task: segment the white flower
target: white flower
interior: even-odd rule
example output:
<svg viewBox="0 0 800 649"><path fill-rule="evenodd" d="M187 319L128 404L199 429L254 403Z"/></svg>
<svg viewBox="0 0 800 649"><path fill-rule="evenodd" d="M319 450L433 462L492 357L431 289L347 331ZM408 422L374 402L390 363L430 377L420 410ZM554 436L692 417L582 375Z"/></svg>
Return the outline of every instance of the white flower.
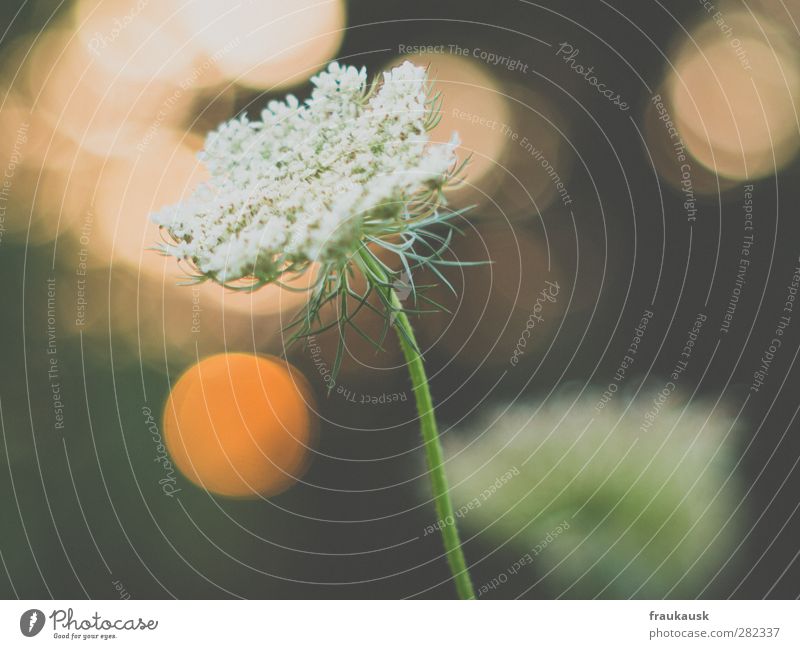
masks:
<svg viewBox="0 0 800 649"><path fill-rule="evenodd" d="M381 238L381 227L391 223L391 234L398 235L397 223L414 222L408 206L412 201L421 216L438 207L442 189L455 165L456 138L445 144L430 144L427 131L434 109L425 70L406 62L383 75L382 83L375 93L368 92L366 70L331 62L327 70L312 78L314 89L305 104L290 94L283 102L271 101L257 122L244 116L227 122L208 135L201 158L212 176L185 201L152 214L153 221L165 228L173 241L163 246L166 253L189 261L204 276L224 283L251 276L260 283L276 280L285 270L301 270L312 261L343 263L365 235Z"/></svg>

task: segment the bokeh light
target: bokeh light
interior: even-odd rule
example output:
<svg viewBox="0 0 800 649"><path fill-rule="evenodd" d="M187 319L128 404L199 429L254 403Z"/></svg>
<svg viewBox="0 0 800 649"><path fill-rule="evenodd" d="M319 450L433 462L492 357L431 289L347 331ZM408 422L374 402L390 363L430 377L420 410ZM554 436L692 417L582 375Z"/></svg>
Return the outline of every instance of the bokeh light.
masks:
<svg viewBox="0 0 800 649"><path fill-rule="evenodd" d="M95 60L114 77L122 77L125 81L138 80L146 83L162 81L180 82L189 67L202 55L202 49L191 33L187 31L180 18L181 8L193 10L204 3L184 3L173 0L150 2L139 0L82 0L74 5L72 20L77 39L83 53Z"/></svg>
<svg viewBox="0 0 800 649"><path fill-rule="evenodd" d="M185 372L174 386L164 409L164 429L167 448L175 464L189 480L215 494L237 497L271 496L281 492L300 478L307 464L316 424L311 389L301 373L280 359L243 354L221 354L204 359Z"/></svg>
<svg viewBox="0 0 800 649"><path fill-rule="evenodd" d="M641 130L648 156L660 178L674 189L680 191L685 178L683 166L676 148L684 140L676 141L682 134L674 135L665 123L654 102L648 102L642 117ZM713 170L701 165L694 165L691 169L691 188L697 195L712 195L726 191L737 185L737 180L718 175ZM666 97L666 89L660 88L656 94L661 97ZM666 118L671 120L671 115L667 112ZM687 150L684 155L692 156Z"/></svg>
<svg viewBox="0 0 800 649"><path fill-rule="evenodd" d="M344 34L345 18L345 6L343 0L297 0L291 3L269 0L232 4L225 0L204 0L183 11L182 18L193 39L215 63L224 76L243 86L274 89L295 84L308 78L336 54Z"/></svg>
<svg viewBox="0 0 800 649"><path fill-rule="evenodd" d="M474 230L454 242L453 250L458 259L483 262L447 273L457 295L441 285L431 292L433 298L446 306L448 310L430 314L420 321L421 332L427 343L445 351L458 366L477 367L499 367L508 363L507 350L513 349L542 291L559 295L540 299L542 322L537 322L536 334L526 341L527 360L533 361L538 353L550 342L568 304L569 283L567 275L553 258L541 233L517 223L513 229L509 223L497 220L482 223Z"/></svg>
<svg viewBox="0 0 800 649"><path fill-rule="evenodd" d="M691 154L702 164L721 176L737 180L754 179L773 174L795 155L800 144L800 128L795 107L800 90L800 67L795 50L787 46L779 29L763 18L755 24L752 15L726 14L725 21L733 31L734 39L713 22L696 31L692 41L687 41L675 57L674 69L667 82L667 93L678 129Z"/></svg>
<svg viewBox="0 0 800 649"><path fill-rule="evenodd" d="M565 118L565 108L560 97L555 97L534 84L533 87L510 86L506 91L516 100L510 103L509 123L504 136L508 142L503 160L504 171L491 197L505 216L540 216L549 206L571 200L569 193L560 192L557 183L561 182L568 188L572 169L574 154L569 144L570 131L569 120Z"/></svg>
<svg viewBox="0 0 800 649"><path fill-rule="evenodd" d="M32 243L49 241L71 232L93 274L90 284L95 287L88 321L101 329L106 314L118 343L130 344L145 361L156 360L167 351L184 361L196 353L195 344L207 351L274 343L286 320L307 300L307 294L271 286L255 293L240 293L206 283L190 291L180 284L188 271L153 252L161 236L148 217L152 211L180 200L207 176L197 158L205 133L236 113L237 88L221 72L233 47L222 52L208 51L202 34L221 32L202 24L194 34L187 25L188 7L182 3L138 3L131 0L112 0L104 3L81 1L37 36L21 35L9 47L0 72L4 93L0 124L9 135L2 144L2 157L12 165L13 185L9 193L18 218L4 220L6 237L21 237ZM305 20L309 29L322 28L325 20L345 17L341 3L325 3L329 11L286 9L272 3L268 33L276 34L275 26L315 15L314 21ZM136 319L110 308L108 285L113 285L116 300L122 292L138 305ZM292 78L301 82L315 71L313 64ZM289 283L296 289L306 286L313 273ZM203 327L191 326L201 303ZM221 34L240 45L240 30ZM92 335L92 328L68 327L69 332ZM238 77L246 69L227 67L226 72ZM287 58L275 58L283 75ZM103 271L111 266L114 271L113 279ZM297 51L307 63L308 50Z"/></svg>

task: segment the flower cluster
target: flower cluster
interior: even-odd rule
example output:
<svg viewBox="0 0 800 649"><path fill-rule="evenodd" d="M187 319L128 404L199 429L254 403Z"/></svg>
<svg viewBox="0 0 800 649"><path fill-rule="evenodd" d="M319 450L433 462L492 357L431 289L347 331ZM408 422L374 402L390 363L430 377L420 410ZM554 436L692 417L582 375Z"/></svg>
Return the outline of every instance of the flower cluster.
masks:
<svg viewBox="0 0 800 649"><path fill-rule="evenodd" d="M271 101L256 122L244 116L227 122L208 135L201 158L212 176L185 201L156 212L151 218L170 236L162 251L189 262L201 278L226 283L250 277L254 286L278 280L285 272L302 272L313 261L341 269L365 238L399 237L435 213L443 201L441 190L457 171L455 153L458 142L455 134L449 143L431 144L428 132L438 120L438 98L431 96L426 70L407 62L383 74L382 84L369 86L365 69L331 63L327 70L312 78L314 88L311 97L303 103L290 94L284 101Z"/></svg>

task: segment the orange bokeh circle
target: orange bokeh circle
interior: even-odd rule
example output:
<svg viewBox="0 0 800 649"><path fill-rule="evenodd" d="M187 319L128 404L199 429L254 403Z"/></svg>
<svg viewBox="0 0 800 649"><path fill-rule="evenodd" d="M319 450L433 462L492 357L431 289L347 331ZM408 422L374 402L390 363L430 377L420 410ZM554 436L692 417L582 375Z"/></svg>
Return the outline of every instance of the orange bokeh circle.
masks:
<svg viewBox="0 0 800 649"><path fill-rule="evenodd" d="M205 489L220 495L235 497L273 496L292 485L300 476L308 464L309 450L317 426L312 391L305 377L295 368L279 358L239 353L213 355L192 366L177 381L166 403L164 411L164 428L166 445L173 462L188 479Z"/></svg>

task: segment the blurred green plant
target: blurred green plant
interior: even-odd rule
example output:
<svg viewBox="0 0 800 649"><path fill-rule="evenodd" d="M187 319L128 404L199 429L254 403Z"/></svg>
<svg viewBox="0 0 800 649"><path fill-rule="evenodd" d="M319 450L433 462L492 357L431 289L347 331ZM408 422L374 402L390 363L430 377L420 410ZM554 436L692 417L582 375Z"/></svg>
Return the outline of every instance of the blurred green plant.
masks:
<svg viewBox="0 0 800 649"><path fill-rule="evenodd" d="M562 394L543 403L521 401L485 409L465 427L469 441L456 448L452 442L446 447L457 516L471 533L497 545L508 542L509 553L521 555L501 581L507 583L522 573L525 587L541 580L554 596L587 597L685 598L698 596L727 560L738 536L740 489L735 472L735 417L722 405L698 401L680 402L676 394L656 412L653 392L628 401L621 393L600 408L601 394L592 391L580 397ZM646 433L639 428L646 418L653 420Z"/></svg>

